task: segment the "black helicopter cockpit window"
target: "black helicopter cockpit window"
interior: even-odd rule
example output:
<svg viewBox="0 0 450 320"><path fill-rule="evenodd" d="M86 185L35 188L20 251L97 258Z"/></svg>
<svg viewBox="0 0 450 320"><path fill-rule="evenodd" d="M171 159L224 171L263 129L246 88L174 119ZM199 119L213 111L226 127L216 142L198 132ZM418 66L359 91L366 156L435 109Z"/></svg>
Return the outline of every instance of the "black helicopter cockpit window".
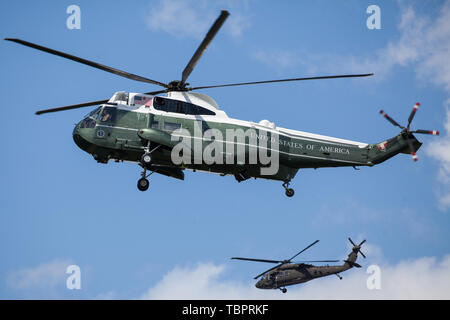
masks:
<svg viewBox="0 0 450 320"><path fill-rule="evenodd" d="M105 122L107 123L114 122L116 117L116 111L117 111L115 107L104 107L101 113L99 118L100 122Z"/></svg>

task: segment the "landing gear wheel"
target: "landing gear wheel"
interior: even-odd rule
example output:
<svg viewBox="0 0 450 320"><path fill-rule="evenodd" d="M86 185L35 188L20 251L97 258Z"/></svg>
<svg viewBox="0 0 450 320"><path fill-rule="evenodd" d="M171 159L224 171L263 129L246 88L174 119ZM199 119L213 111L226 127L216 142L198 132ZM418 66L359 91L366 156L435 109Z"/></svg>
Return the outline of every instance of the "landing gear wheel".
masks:
<svg viewBox="0 0 450 320"><path fill-rule="evenodd" d="M281 289L282 293L286 293L287 291L287 289L285 288L283 288Z"/></svg>
<svg viewBox="0 0 450 320"><path fill-rule="evenodd" d="M288 197L292 197L295 193L293 189L291 188L287 188L285 192L286 196Z"/></svg>
<svg viewBox="0 0 450 320"><path fill-rule="evenodd" d="M282 185L285 190L285 192L286 196L291 197L293 196L295 192L294 191L292 188L289 188L290 180L285 180L283 184L284 185Z"/></svg>
<svg viewBox="0 0 450 320"><path fill-rule="evenodd" d="M152 158L150 153L144 153L141 158L140 160L142 164L147 165L151 164Z"/></svg>
<svg viewBox="0 0 450 320"><path fill-rule="evenodd" d="M146 178L142 178L138 180L137 186L140 191L146 191L149 187L149 182Z"/></svg>

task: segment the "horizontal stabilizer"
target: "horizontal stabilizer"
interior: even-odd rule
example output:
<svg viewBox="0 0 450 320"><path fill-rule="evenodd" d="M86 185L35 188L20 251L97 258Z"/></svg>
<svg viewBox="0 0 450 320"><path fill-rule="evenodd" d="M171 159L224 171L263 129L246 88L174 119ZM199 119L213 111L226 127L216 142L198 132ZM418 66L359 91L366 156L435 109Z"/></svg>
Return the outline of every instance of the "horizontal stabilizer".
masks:
<svg viewBox="0 0 450 320"><path fill-rule="evenodd" d="M184 172L180 169L167 166L157 165L148 165L150 166L146 166L146 169L166 176L175 178L180 180L184 180Z"/></svg>

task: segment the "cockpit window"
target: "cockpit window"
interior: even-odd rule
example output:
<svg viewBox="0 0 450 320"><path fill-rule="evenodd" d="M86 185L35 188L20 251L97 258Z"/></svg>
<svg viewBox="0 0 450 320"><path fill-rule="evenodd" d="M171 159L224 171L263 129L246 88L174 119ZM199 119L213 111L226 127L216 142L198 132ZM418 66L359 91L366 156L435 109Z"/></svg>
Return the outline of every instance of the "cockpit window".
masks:
<svg viewBox="0 0 450 320"><path fill-rule="evenodd" d="M96 124L95 120L89 117L85 119L81 122L80 127L81 128L94 128Z"/></svg>
<svg viewBox="0 0 450 320"><path fill-rule="evenodd" d="M101 108L99 108L90 116L94 119L97 120L98 117L101 111Z"/></svg>
<svg viewBox="0 0 450 320"><path fill-rule="evenodd" d="M116 113L116 108L112 107L104 107L100 115L100 121L103 122L113 122L115 121Z"/></svg>
<svg viewBox="0 0 450 320"><path fill-rule="evenodd" d="M84 116L84 118L91 117L95 114L98 114L100 112L101 108L102 107L99 107L95 109L90 112Z"/></svg>

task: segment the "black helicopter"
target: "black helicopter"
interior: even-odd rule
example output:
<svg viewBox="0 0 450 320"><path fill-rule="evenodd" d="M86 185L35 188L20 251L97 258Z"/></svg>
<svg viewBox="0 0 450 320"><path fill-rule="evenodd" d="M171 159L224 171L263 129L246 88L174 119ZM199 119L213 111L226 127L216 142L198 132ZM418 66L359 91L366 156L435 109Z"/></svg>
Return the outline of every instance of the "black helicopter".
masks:
<svg viewBox="0 0 450 320"><path fill-rule="evenodd" d="M322 260L308 261L290 262L296 257L320 241L318 239L289 259L285 260L274 260L233 257L231 259L270 263L277 263L275 267L269 269L254 277L255 280L262 276L262 278L254 285L259 289L280 289L283 293L287 292L286 286L288 286L303 283L314 279L331 275L335 275L342 280L342 277L338 274L354 267L361 268L360 264L356 263L358 252L365 258L367 257L361 252L361 247L367 240L363 240L358 246L353 242L351 238L348 238L353 247L347 258L342 265L331 266L327 265L323 266L316 266L307 263L318 262L339 262L339 260Z"/></svg>

